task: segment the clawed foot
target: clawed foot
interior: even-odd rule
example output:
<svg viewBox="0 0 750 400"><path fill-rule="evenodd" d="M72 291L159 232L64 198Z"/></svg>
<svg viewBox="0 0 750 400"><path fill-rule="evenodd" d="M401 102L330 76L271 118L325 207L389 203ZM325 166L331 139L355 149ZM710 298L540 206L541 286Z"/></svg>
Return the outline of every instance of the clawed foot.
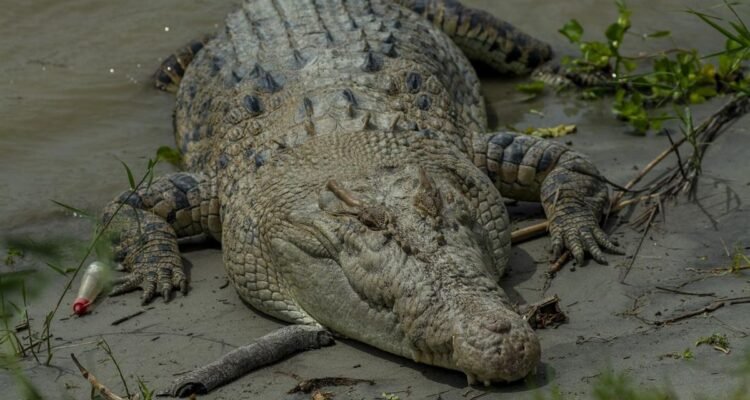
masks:
<svg viewBox="0 0 750 400"><path fill-rule="evenodd" d="M570 251L579 266L583 263L585 253L588 252L594 260L601 264L608 264L602 250L616 254L625 254L618 246L599 226L598 219L587 205L572 201L567 204L563 203L557 206L555 214L551 220L550 227L553 260L558 259L566 248Z"/></svg>
<svg viewBox="0 0 750 400"><path fill-rule="evenodd" d="M183 295L187 293L188 289L187 277L183 271L182 263L179 255L160 256L158 262L149 261L140 263L136 260L135 267L131 268L131 272L122 277L115 279L114 283L115 285L109 295L114 296L130 292L139 288L143 290L141 301L142 305L149 303L157 294L161 295L165 301L168 301L173 290L179 289Z"/></svg>

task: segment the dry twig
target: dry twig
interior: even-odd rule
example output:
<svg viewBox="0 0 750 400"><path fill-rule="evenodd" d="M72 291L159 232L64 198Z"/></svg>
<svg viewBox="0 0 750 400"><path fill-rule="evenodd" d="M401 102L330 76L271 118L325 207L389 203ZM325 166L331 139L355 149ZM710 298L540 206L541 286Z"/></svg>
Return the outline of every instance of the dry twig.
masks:
<svg viewBox="0 0 750 400"><path fill-rule="evenodd" d="M118 319L112 322L111 325L114 326L118 325L133 318L142 314L146 311L144 310L140 310L134 313Z"/></svg>
<svg viewBox="0 0 750 400"><path fill-rule="evenodd" d="M652 325L660 326L677 322L682 320L712 312L725 306L750 303L750 297L738 297L734 298L719 299L700 309L692 311L673 317L656 321L649 321Z"/></svg>
<svg viewBox="0 0 750 400"><path fill-rule="evenodd" d="M106 400L128 400L115 394L109 389L97 380L97 378L84 367L80 363L73 353L71 353L71 357L73 361L76 365L84 378L87 379L94 389ZM137 394L135 398L139 397Z"/></svg>
<svg viewBox="0 0 750 400"><path fill-rule="evenodd" d="M655 288L660 290L669 292L682 295L694 296L703 297L715 297L715 293L711 292L712 293L701 293L689 292L683 291L676 289L660 286L656 286Z"/></svg>

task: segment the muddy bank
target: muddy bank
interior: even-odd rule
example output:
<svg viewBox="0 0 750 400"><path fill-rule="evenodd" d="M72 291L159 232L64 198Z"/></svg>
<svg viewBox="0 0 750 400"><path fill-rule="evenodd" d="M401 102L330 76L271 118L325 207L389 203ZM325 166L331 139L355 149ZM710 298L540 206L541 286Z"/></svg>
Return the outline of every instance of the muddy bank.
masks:
<svg viewBox="0 0 750 400"><path fill-rule="evenodd" d="M128 184L119 159L134 167L134 174L142 174L147 160L160 145L172 145L171 124L172 96L154 91L146 82L162 58L189 40L216 29L234 1L185 3L170 0L156 3L140 1L123 4L88 0L71 5L50 1L10 4L0 18L0 34L9 39L0 42L0 64L5 74L0 80L0 172L0 217L4 233L37 238L71 237L85 241L91 230L84 220L72 218L49 201L54 199L95 211ZM711 299L666 292L655 287L676 287L694 279L681 290L723 297L750 295L748 274L716 276L706 272L729 263L723 247L750 246L750 215L742 199L750 198L746 149L750 148L749 119L744 117L712 147L704 166L705 176L699 191L700 205L681 203L668 206L666 219L650 232L624 285L618 281L627 257L610 257L610 266L589 265L560 273L547 293L559 295L571 321L555 330L540 331L544 359L537 382L491 388L483 399L528 398L556 387L572 397L589 395L592 382L609 367L628 374L639 384L670 384L679 394L722 394L733 383L750 327L749 305L728 306L709 315L658 328L647 322L702 306ZM70 317L67 306L59 313L53 326L54 368L37 366L33 360L23 361L24 371L47 398L86 398L90 389L68 358L70 352L117 392L125 393L117 373L96 341L106 338L133 390L137 376L153 388L163 388L173 377L281 325L244 305L225 281L219 248L193 249L186 254L191 282L191 293L164 305L160 300L141 309L137 294L104 300L85 318ZM377 384L334 389L340 398L374 398L387 391L405 399L467 399L485 393L484 389L467 387L463 374L417 364L344 339L335 346L295 357L250 375L205 397L215 399L254 398L305 398L304 394L286 395L299 377L343 376L374 380ZM588 103L565 97L548 97L521 103L513 82L484 75L484 91L495 128L576 123L580 132L569 137L573 147L590 155L609 178L622 184L669 143L664 136L629 136L626 127L612 118L607 102ZM556 30L572 17L598 35L615 16L615 6L602 1L537 1L532 8L524 0L467 2L489 9L566 52L570 49ZM708 28L680 11L701 1L633 1L635 31L673 30L674 46L696 47L707 53L724 43ZM514 248L506 289L519 300L531 302L541 299L548 241L542 238ZM32 301L32 323L39 326L63 289L64 278L49 272L44 292ZM717 332L726 334L735 349L728 355L692 344L699 338ZM614 233L632 256L639 233L624 225ZM696 357L690 361L659 356L691 347ZM13 377L0 372L0 387L13 387ZM113 327L112 322L142 309L146 312ZM540 219L539 207L531 206L522 218ZM708 113L717 103L699 108L697 118ZM3 391L0 398L17 398L14 393ZM740 203L727 196L733 190Z"/></svg>

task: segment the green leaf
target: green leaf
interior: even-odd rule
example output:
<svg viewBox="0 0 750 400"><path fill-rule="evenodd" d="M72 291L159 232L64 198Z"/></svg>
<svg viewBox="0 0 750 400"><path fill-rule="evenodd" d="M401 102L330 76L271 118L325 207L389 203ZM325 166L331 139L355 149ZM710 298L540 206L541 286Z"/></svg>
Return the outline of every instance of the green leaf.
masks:
<svg viewBox="0 0 750 400"><path fill-rule="evenodd" d="M695 89L694 93L698 94L706 98L711 98L717 96L718 94L717 90L715 85L713 86L701 86L696 89Z"/></svg>
<svg viewBox="0 0 750 400"><path fill-rule="evenodd" d="M630 9L628 9L624 1L618 0L616 2L618 9L619 14L618 17L617 24L621 25L626 31L631 25L630 22L630 17L632 13Z"/></svg>
<svg viewBox="0 0 750 400"><path fill-rule="evenodd" d="M610 59L613 55L611 49L607 44L600 42L586 42L579 45L583 56L584 63L596 70L607 68L610 66Z"/></svg>
<svg viewBox="0 0 750 400"><path fill-rule="evenodd" d="M49 200L59 206L64 208L70 211L75 215L73 216L79 216L91 219L95 217L89 212L81 209L62 203L55 200Z"/></svg>
<svg viewBox="0 0 750 400"><path fill-rule="evenodd" d="M24 270L22 271L0 272L0 291L7 293L10 291L20 290L21 284L22 286L24 280L37 272L36 270Z"/></svg>
<svg viewBox="0 0 750 400"><path fill-rule="evenodd" d="M576 125L568 124L557 125L559 126L550 127L546 127L538 128L530 127L526 129L524 133L531 136L545 138L554 138L576 133L577 129Z"/></svg>
<svg viewBox="0 0 750 400"><path fill-rule="evenodd" d="M65 270L60 267L48 262L44 263L50 268L63 276L67 276L67 274L66 270Z"/></svg>
<svg viewBox="0 0 750 400"><path fill-rule="evenodd" d="M120 160L121 163L124 167L126 171L130 187L131 190L135 190L136 185L135 182L133 175L130 169L127 164Z"/></svg>
<svg viewBox="0 0 750 400"><path fill-rule="evenodd" d="M652 33L644 34L643 37L644 39L653 38L659 38L666 37L671 35L671 32L667 30L662 30L664 31L657 31Z"/></svg>
<svg viewBox="0 0 750 400"><path fill-rule="evenodd" d="M737 32L739 36L739 38L744 39L741 43L745 46L750 45L750 32L747 31L747 28L733 21L729 21L729 23Z"/></svg>
<svg viewBox="0 0 750 400"><path fill-rule="evenodd" d="M175 149L168 146L161 146L157 151L157 161L165 161L177 167L181 167L182 157L179 151Z"/></svg>
<svg viewBox="0 0 750 400"><path fill-rule="evenodd" d="M545 87L545 83L542 81L531 81L533 82L523 83L516 85L516 89L521 92L529 94L538 94L544 91Z"/></svg>
<svg viewBox="0 0 750 400"><path fill-rule="evenodd" d="M572 43L579 43L584 31L583 27L580 24L577 20L573 19L567 23L558 31L564 36Z"/></svg>
<svg viewBox="0 0 750 400"><path fill-rule="evenodd" d="M24 254L23 250L15 247L9 246L6 252L6 256L4 260L4 264L7 266L11 266L15 264L17 258L21 258L25 255Z"/></svg>
<svg viewBox="0 0 750 400"><path fill-rule="evenodd" d="M605 32L605 35L609 41L609 44L612 49L616 49L620 47L626 28L619 24L614 23L609 26Z"/></svg>
<svg viewBox="0 0 750 400"><path fill-rule="evenodd" d="M742 44L742 40L727 30L723 27L712 20L713 19L721 20L720 18L703 13L691 9L687 11L687 12L696 16L712 27L726 37L735 41Z"/></svg>
<svg viewBox="0 0 750 400"><path fill-rule="evenodd" d="M637 65L635 61L626 59L621 59L621 63L624 67L627 72L631 72L635 70L637 67Z"/></svg>

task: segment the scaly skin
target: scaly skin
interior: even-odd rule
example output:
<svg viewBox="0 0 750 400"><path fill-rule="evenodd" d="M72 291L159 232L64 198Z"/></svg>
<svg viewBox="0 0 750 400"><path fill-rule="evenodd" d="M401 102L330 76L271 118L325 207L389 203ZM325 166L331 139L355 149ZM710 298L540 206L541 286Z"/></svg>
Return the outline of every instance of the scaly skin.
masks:
<svg viewBox="0 0 750 400"><path fill-rule="evenodd" d="M152 186L114 200L104 218L120 203L129 203L115 218L113 231L124 265L131 273L116 293L142 286L146 302L156 293L168 298L171 288L186 288L176 247L176 237L207 233L222 241L225 267L240 296L260 311L292 323L320 325L354 339L421 362L464 371L471 382L514 381L527 375L540 360L540 343L527 323L516 313L498 284L509 259L510 231L502 196L543 202L550 221L554 251L570 248L580 263L586 250L602 262L601 248L615 249L597 225L607 194L594 166L583 156L553 142L506 133L489 134L477 77L465 55L488 62L499 70L523 72L549 57L549 48L485 13L467 9L452 1L410 1L403 6L388 1L249 0L227 18L225 29L199 49L196 44L167 62L156 79L164 89L181 77L164 69L186 70L179 86L175 116L176 137L188 171L156 180Z"/></svg>

